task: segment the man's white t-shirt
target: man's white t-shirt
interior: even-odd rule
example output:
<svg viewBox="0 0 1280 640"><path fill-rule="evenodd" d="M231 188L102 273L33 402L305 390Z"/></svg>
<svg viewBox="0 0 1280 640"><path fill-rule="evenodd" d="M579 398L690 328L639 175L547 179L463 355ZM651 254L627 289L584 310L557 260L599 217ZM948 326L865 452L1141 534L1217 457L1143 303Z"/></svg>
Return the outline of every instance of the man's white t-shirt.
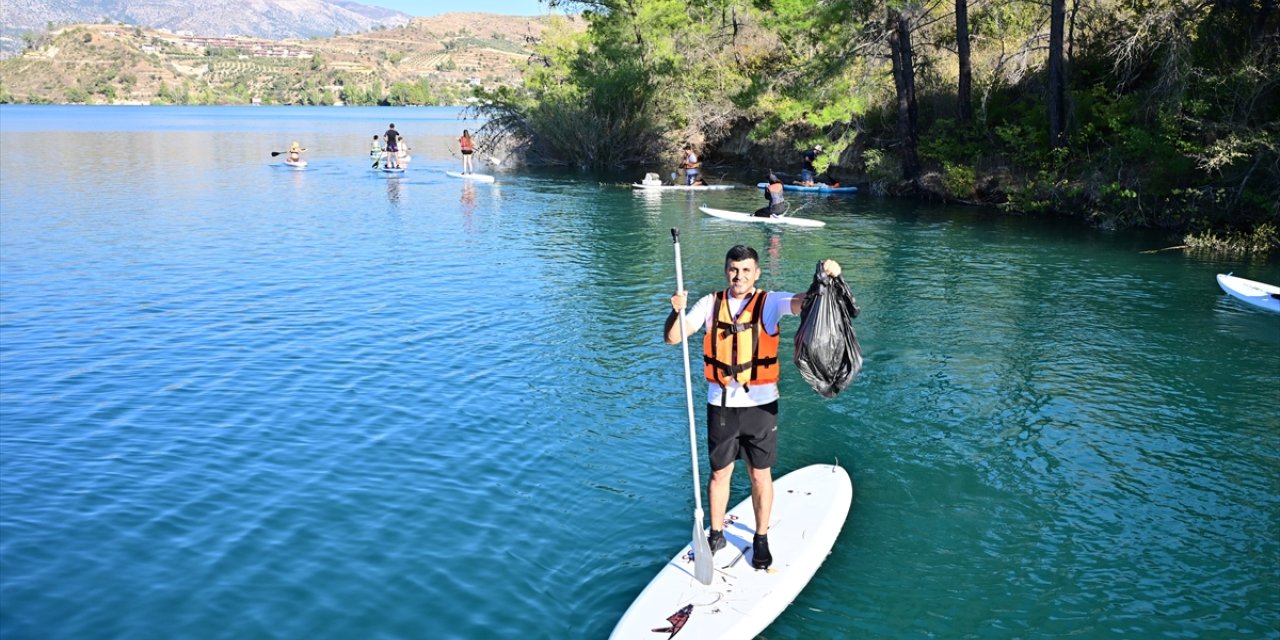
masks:
<svg viewBox="0 0 1280 640"><path fill-rule="evenodd" d="M779 395L777 384L751 384L746 390L738 381L730 381L726 390L725 407L746 407L763 405L778 399ZM776 335L779 330L779 322L782 317L792 315L791 304L794 293L770 291L766 297L762 318L762 328L772 335ZM697 301L688 311L685 316L686 327L692 323L702 326L704 331L710 330L716 294L708 294ZM708 383L708 404L721 405L721 385L714 383ZM740 300L730 297L727 301L730 313L735 317L739 314L747 300Z"/></svg>

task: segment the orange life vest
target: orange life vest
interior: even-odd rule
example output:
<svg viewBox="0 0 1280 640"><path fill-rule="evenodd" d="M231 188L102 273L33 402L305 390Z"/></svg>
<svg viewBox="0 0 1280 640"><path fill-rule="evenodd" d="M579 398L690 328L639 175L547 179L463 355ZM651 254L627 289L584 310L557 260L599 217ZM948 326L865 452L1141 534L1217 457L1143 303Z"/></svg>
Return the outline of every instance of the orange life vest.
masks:
<svg viewBox="0 0 1280 640"><path fill-rule="evenodd" d="M755 384L778 383L780 370L778 359L779 333L771 336L763 327L763 312L767 293L759 290L745 302L738 317L734 319L727 303L728 290L716 293L712 313L713 323L704 338L704 375L708 381L725 387L730 380L736 380L745 387Z"/></svg>

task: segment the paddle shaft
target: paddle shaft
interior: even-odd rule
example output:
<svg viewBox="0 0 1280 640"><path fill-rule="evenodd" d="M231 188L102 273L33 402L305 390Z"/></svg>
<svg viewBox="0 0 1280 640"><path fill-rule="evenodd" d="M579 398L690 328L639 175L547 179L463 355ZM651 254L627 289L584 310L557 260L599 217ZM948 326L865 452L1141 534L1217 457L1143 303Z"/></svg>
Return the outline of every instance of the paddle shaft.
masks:
<svg viewBox="0 0 1280 640"><path fill-rule="evenodd" d="M711 553L707 539L703 532L704 515L701 498L701 485L698 464L696 429L692 387L690 359L688 349L688 336L686 331L683 311L678 311L675 317L680 329L684 372L685 390L689 429L692 473L695 504L695 517L693 546L695 559L695 577L704 584L710 584L713 571ZM677 281L677 292L684 292L679 232L675 227L670 230L673 240Z"/></svg>
<svg viewBox="0 0 1280 640"><path fill-rule="evenodd" d="M701 491L699 471L697 461L696 422L692 390L691 365L688 350L688 339L682 311L676 315L681 335L687 410L689 426L691 456L693 461L692 468L696 516L701 521L704 515L701 500ZM681 253L677 230L673 228L672 231L676 265L677 285L677 291L684 291Z"/></svg>

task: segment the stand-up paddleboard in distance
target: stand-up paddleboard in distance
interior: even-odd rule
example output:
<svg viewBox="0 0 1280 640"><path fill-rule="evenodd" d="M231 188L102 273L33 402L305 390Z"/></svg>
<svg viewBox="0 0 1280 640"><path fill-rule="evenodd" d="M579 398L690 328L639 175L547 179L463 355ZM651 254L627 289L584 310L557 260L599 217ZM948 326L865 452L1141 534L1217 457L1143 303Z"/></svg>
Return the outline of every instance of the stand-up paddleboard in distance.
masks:
<svg viewBox="0 0 1280 640"><path fill-rule="evenodd" d="M711 208L703 205L698 208L703 212L718 218L740 222L746 222L788 225L806 227L824 227L826 223L818 220L809 219L786 216L768 217L756 216L752 214Z"/></svg>
<svg viewBox="0 0 1280 640"><path fill-rule="evenodd" d="M784 184L782 188L786 191L829 193L840 193L847 194L856 193L859 189L855 186L845 186L835 187L828 185L819 183L812 186L799 185L793 184ZM761 182L756 185L761 188L767 187L768 183Z"/></svg>
<svg viewBox="0 0 1280 640"><path fill-rule="evenodd" d="M451 171L447 171L445 175L451 177L482 182L487 182L491 183L495 181L494 176L485 174L465 173Z"/></svg>

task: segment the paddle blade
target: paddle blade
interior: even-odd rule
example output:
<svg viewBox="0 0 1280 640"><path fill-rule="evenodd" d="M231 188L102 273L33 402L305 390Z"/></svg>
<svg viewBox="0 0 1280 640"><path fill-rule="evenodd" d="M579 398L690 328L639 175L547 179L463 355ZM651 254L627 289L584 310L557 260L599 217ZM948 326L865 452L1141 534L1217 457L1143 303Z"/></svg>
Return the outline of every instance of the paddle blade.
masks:
<svg viewBox="0 0 1280 640"><path fill-rule="evenodd" d="M278 156L286 152L284 152L274 151L269 154L273 157L274 157Z"/></svg>
<svg viewBox="0 0 1280 640"><path fill-rule="evenodd" d="M707 536L700 518L697 518L694 524L693 535L693 546L695 565L695 578L704 585L710 585L714 574L713 559Z"/></svg>

